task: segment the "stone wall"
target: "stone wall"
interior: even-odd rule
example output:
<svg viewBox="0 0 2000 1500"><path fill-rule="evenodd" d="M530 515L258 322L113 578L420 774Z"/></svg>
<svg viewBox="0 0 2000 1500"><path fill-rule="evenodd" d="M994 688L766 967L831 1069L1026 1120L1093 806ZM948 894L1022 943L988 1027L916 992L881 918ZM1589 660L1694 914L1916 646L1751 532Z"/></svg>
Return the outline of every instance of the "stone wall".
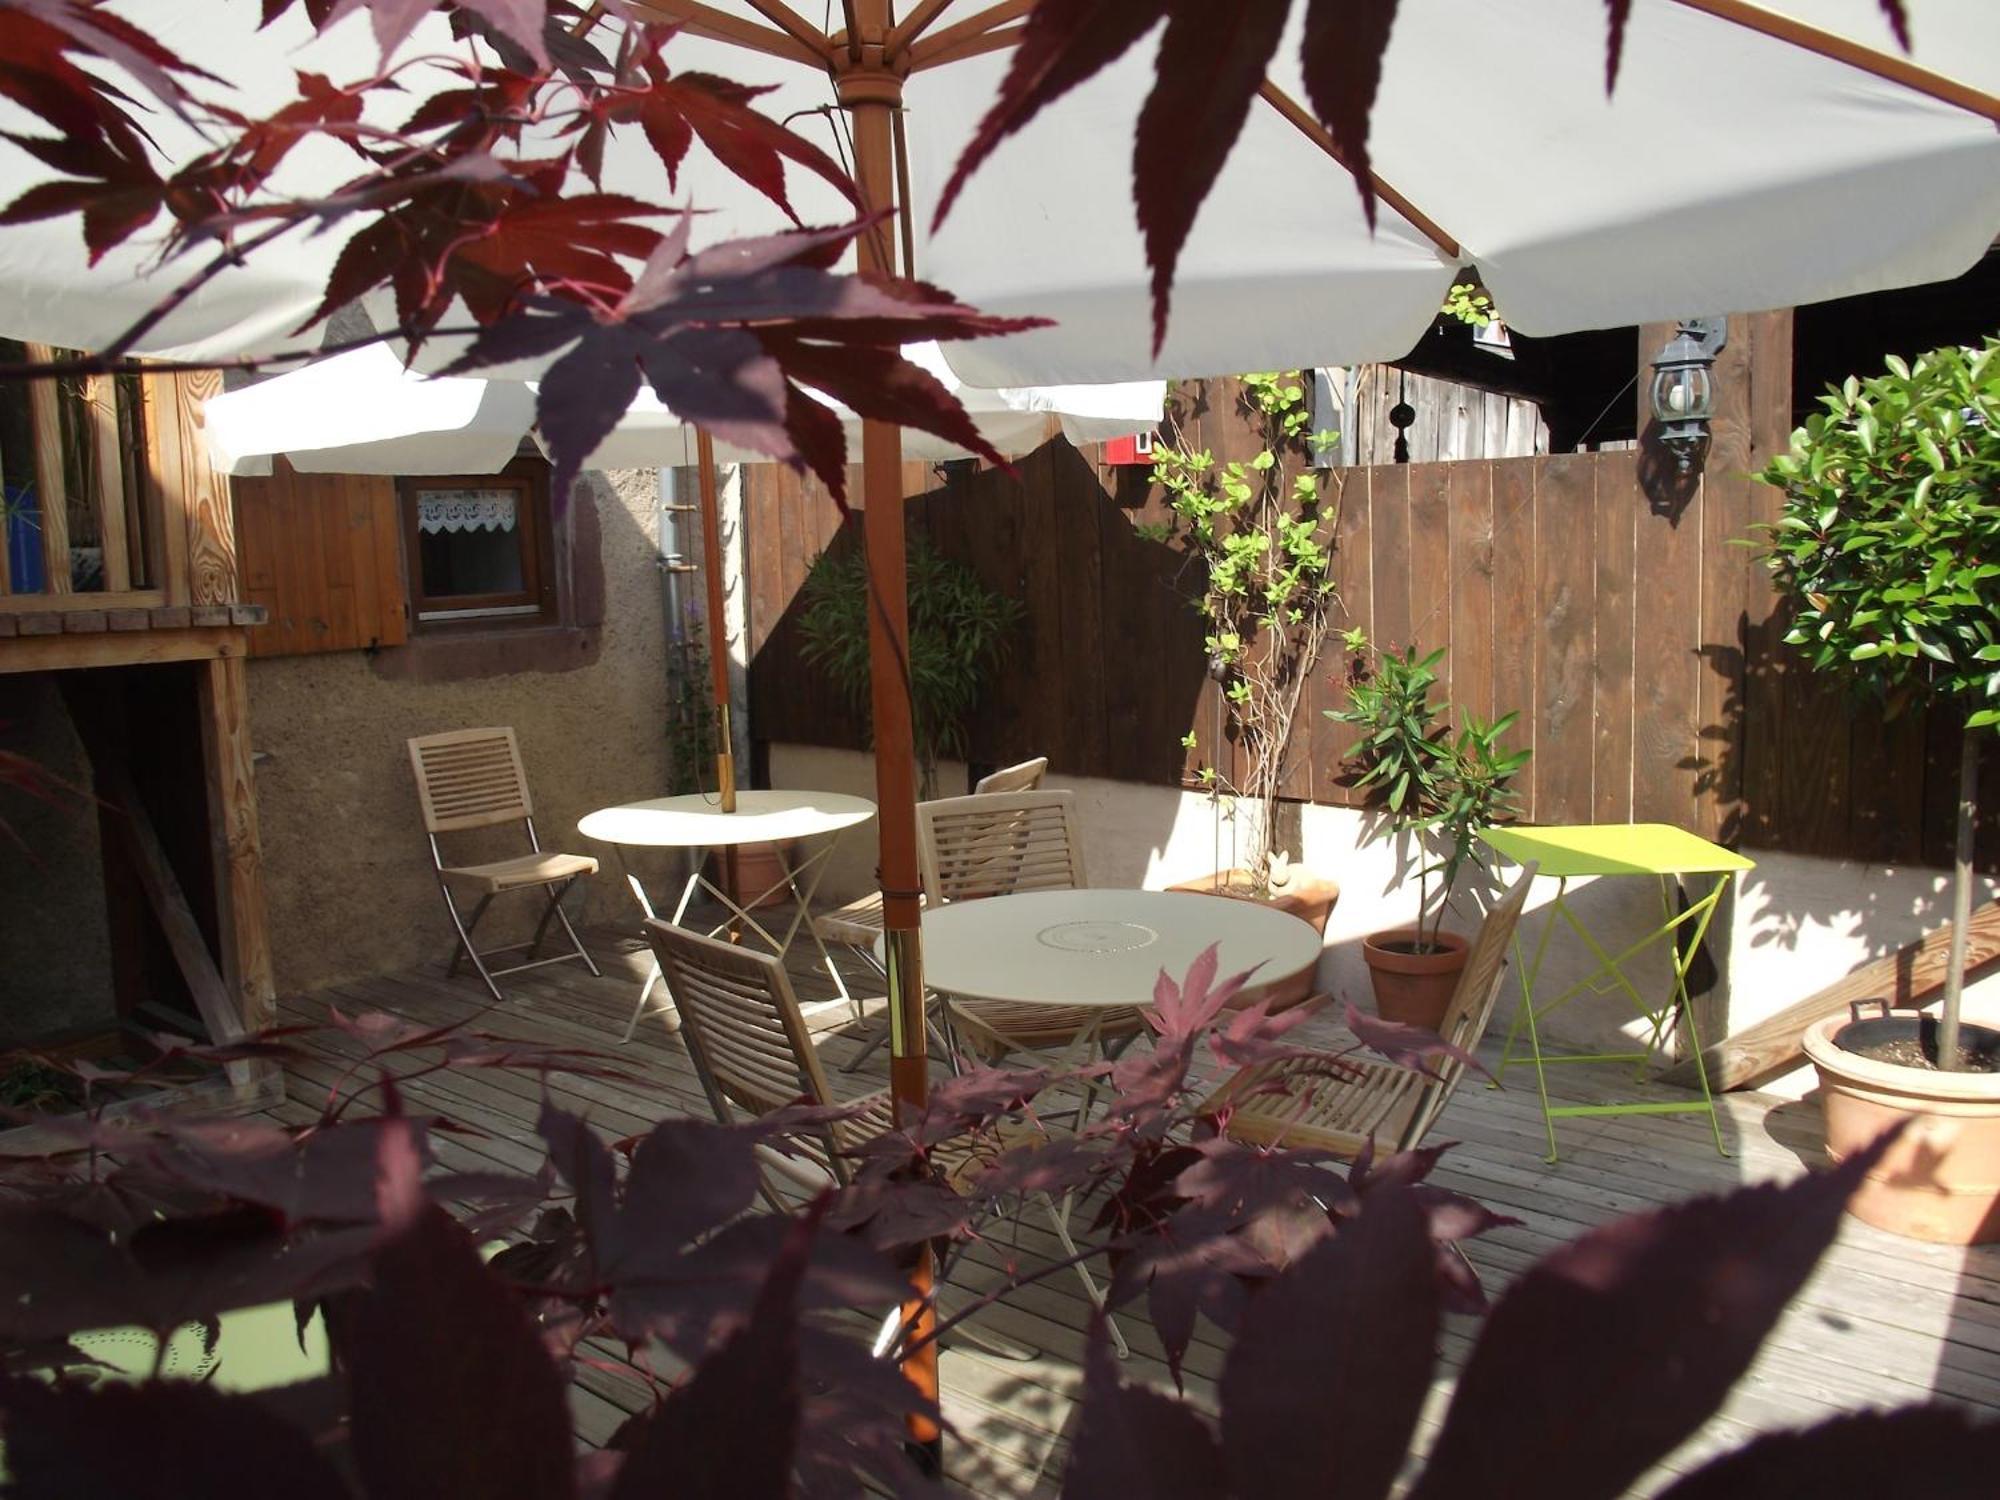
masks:
<svg viewBox="0 0 2000 1500"><path fill-rule="evenodd" d="M281 994L447 959L454 941L430 868L405 742L411 736L457 728L511 724L520 741L544 846L598 855L608 866L572 896L574 914L589 922L632 923L631 899L608 852L575 832L578 818L602 805L662 794L667 771L664 733L665 651L656 544L657 479L652 471L589 476L570 503L595 509L574 519L578 537L596 530L603 589L602 625L576 664L505 672L510 652L465 657L445 672L414 672L391 651L257 659L249 667L252 728L272 941ZM540 907L535 897L502 897L480 929L481 946L525 935ZM518 849L486 834L461 835L447 856L469 860Z"/></svg>

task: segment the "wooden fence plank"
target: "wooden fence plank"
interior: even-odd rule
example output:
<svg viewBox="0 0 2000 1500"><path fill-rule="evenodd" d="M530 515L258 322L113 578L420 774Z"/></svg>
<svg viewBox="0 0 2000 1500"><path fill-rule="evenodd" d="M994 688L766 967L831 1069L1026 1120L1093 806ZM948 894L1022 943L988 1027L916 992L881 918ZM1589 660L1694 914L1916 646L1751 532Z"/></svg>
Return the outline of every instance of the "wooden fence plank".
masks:
<svg viewBox="0 0 2000 1500"><path fill-rule="evenodd" d="M1056 552L1058 586L1063 600L1063 650L1071 665L1065 690L1069 742L1068 769L1080 774L1103 776L1111 769L1107 751L1106 703L1107 627L1118 617L1106 611L1102 588L1101 493L1089 468L1066 444L1045 444L1023 462L1023 482L1051 496L1051 536L1060 534L1065 542Z"/></svg>
<svg viewBox="0 0 2000 1500"><path fill-rule="evenodd" d="M1503 743L1511 750L1527 749L1535 753L1517 783L1524 817L1537 818L1542 755L1538 738L1536 621L1535 600L1537 546L1535 495L1537 460L1505 460L1492 465L1493 551L1494 710L1498 715L1517 710L1521 716Z"/></svg>
<svg viewBox="0 0 2000 1500"><path fill-rule="evenodd" d="M1635 596L1634 703L1632 817L1638 820L1664 822L1687 827L1695 822L1697 759L1700 745L1699 684L1702 673L1701 576L1705 507L1698 486L1678 512L1672 499L1647 504L1635 492L1632 503L1645 506L1638 519L1636 555L1645 582Z"/></svg>
<svg viewBox="0 0 2000 1500"><path fill-rule="evenodd" d="M1598 455L1593 522L1594 531L1592 820L1605 824L1631 820L1633 804L1635 603L1637 594L1636 551L1640 507L1630 455Z"/></svg>
<svg viewBox="0 0 2000 1500"><path fill-rule="evenodd" d="M1407 466L1377 466L1370 470L1372 568L1371 572L1372 606L1375 629L1371 639L1379 650L1399 654L1414 643L1411 580L1410 470Z"/></svg>
<svg viewBox="0 0 2000 1500"><path fill-rule="evenodd" d="M1491 464L1467 462L1449 465L1450 555L1449 563L1451 671L1453 701L1466 712L1484 721L1495 716L1494 656L1494 526Z"/></svg>
<svg viewBox="0 0 2000 1500"><path fill-rule="evenodd" d="M1537 760L1541 763L1535 789L1535 820L1544 824L1587 823L1592 812L1592 688L1590 663L1595 579L1591 556L1596 468L1592 456L1574 455L1549 459L1541 466L1535 489L1537 547L1535 597L1539 628L1533 645L1536 658Z"/></svg>
<svg viewBox="0 0 2000 1500"><path fill-rule="evenodd" d="M1454 702L1451 597L1454 585L1451 546L1450 474L1454 466L1435 462L1409 468L1409 526L1410 634L1421 656L1442 648L1447 653L1439 666L1438 697L1442 703Z"/></svg>

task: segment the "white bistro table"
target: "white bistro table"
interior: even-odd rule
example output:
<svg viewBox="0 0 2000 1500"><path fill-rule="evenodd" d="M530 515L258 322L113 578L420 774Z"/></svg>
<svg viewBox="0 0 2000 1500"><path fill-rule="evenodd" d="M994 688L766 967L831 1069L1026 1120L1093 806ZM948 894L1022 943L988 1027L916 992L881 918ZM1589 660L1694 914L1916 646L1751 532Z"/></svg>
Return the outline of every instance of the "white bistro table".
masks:
<svg viewBox="0 0 2000 1500"><path fill-rule="evenodd" d="M1102 1012L1150 1004L1161 970L1178 982L1205 948L1218 943L1220 978L1256 967L1256 989L1294 978L1318 963L1323 939L1309 923L1264 904L1190 892L1102 889L1025 892L963 901L923 912L922 927L926 984L946 996L1019 1004L1079 1007ZM1078 1036L1085 1043L1097 1029L1093 1021Z"/></svg>
<svg viewBox="0 0 2000 1500"><path fill-rule="evenodd" d="M751 901L752 908L780 889L790 892L794 912L781 934L775 933L704 875L705 859L697 858L670 920L680 926L697 891L706 890L782 958L801 928L810 936L843 1002L852 1003L841 975L810 923L810 904L842 832L875 817L875 804L865 798L830 792L779 790L739 790L736 810L727 814L709 794L698 793L640 801L601 809L584 816L577 825L582 836L613 846L630 889L647 919L657 915L644 885L626 859L628 848L678 848L702 855L716 849L766 842L776 845L783 878ZM640 993L622 1041L630 1039L643 1017L654 983L665 983L656 962ZM783 844L819 841L795 868L785 863ZM711 937L730 923L726 922L710 930Z"/></svg>
<svg viewBox="0 0 2000 1500"><path fill-rule="evenodd" d="M1218 978L1256 967L1256 988L1295 977L1318 963L1322 937L1310 924L1267 905L1198 893L1115 889L1082 889L1028 892L959 901L922 913L925 984L946 998L1077 1008L1088 1016L1064 1051L1065 1058L1087 1048L1113 1010L1149 1005L1161 970L1178 981L1208 945L1218 944ZM1075 1256L1067 1227L1073 1196L1066 1192L1060 1205L1045 1202L1065 1250ZM1090 1300L1102 1310L1103 1297L1085 1266L1076 1266ZM1107 1326L1122 1358L1127 1352L1124 1336L1107 1314ZM1094 1087L1086 1090L1078 1114L1079 1125L1089 1114Z"/></svg>

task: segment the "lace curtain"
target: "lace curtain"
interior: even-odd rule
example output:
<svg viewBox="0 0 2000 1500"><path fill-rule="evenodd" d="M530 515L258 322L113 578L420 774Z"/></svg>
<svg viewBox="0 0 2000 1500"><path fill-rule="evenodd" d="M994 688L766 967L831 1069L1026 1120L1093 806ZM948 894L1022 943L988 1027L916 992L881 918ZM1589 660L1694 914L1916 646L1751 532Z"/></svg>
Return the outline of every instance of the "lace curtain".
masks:
<svg viewBox="0 0 2000 1500"><path fill-rule="evenodd" d="M517 525L517 490L454 488L418 491L417 498L419 529L425 533L471 531L475 530L512 531Z"/></svg>

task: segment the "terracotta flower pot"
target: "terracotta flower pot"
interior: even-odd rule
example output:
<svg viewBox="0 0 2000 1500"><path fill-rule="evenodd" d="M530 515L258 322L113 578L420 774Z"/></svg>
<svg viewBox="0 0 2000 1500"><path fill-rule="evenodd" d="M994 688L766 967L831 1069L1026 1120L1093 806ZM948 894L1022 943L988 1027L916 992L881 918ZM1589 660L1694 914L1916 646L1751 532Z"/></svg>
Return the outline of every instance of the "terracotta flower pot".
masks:
<svg viewBox="0 0 2000 1500"><path fill-rule="evenodd" d="M1172 890L1214 895L1269 905L1305 921L1322 935L1340 893L1337 883L1307 875L1295 868L1286 884L1258 893L1248 871L1239 868L1171 886ZM1309 997L1314 991L1315 969L1309 968L1296 975L1268 985L1247 987L1232 1000L1231 1009L1242 1009L1260 1002L1269 1002L1273 1012L1283 1010Z"/></svg>
<svg viewBox="0 0 2000 1500"><path fill-rule="evenodd" d="M1369 968L1378 1013L1382 1018L1435 1031L1443 1021L1468 956L1468 940L1455 933L1440 930L1434 936L1435 952L1415 951L1423 939L1417 927L1381 931L1363 939L1363 957Z"/></svg>
<svg viewBox="0 0 2000 1500"><path fill-rule="evenodd" d="M1898 1119L1912 1118L1913 1124L1869 1174L1848 1205L1849 1212L1868 1224L1907 1237L1950 1245L2000 1241L2000 1073L1942 1072L1870 1059L1843 1049L1840 1038L1857 1026L1897 1026L1917 1036L1918 1016L1901 1014L1886 1021L1857 1022L1835 1016L1807 1030L1803 1045L1820 1078L1828 1154L1835 1163L1864 1147ZM1960 1029L1964 1045L1981 1050L2000 1049L2000 1030L1966 1024Z"/></svg>
<svg viewBox="0 0 2000 1500"><path fill-rule="evenodd" d="M769 843L754 843L738 846L735 851L733 883L729 878L732 863L718 850L713 857L710 878L725 889L738 904L750 909L765 908L778 905L790 899L787 892L779 884L785 877L785 867L779 857L779 846Z"/></svg>

